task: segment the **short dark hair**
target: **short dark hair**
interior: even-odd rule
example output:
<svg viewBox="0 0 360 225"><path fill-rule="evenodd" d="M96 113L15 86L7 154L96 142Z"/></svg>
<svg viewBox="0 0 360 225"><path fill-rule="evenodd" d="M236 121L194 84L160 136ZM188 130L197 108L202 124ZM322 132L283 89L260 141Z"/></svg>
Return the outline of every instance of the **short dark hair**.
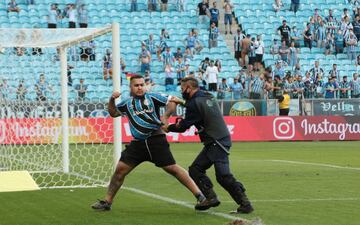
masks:
<svg viewBox="0 0 360 225"><path fill-rule="evenodd" d="M195 89L199 87L198 80L192 77L186 77L182 79L181 82L182 83L187 83L194 89Z"/></svg>
<svg viewBox="0 0 360 225"><path fill-rule="evenodd" d="M131 75L130 82L136 79L143 79L145 78L141 75L137 74L132 76Z"/></svg>

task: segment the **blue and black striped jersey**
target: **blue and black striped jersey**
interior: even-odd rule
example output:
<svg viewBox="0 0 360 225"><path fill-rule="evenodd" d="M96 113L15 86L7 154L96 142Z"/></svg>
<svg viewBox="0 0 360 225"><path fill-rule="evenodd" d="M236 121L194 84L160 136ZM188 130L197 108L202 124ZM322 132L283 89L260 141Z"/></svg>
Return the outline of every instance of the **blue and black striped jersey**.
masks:
<svg viewBox="0 0 360 225"><path fill-rule="evenodd" d="M166 106L169 96L155 93L145 93L143 97L140 98L136 97L131 97L124 100L117 105L117 109L123 114L127 115L129 120L130 128L132 135L135 139L143 140L151 136L154 131L159 130L161 126L160 113L160 107Z"/></svg>

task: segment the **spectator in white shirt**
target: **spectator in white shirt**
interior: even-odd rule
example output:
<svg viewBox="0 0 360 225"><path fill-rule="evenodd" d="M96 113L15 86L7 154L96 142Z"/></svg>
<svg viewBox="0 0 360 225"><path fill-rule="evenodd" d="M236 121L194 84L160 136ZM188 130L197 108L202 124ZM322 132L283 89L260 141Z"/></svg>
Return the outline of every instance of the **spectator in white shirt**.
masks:
<svg viewBox="0 0 360 225"><path fill-rule="evenodd" d="M58 13L58 8L57 4L51 4L51 6L47 17L48 23L48 28L57 28L57 22L60 17L60 15Z"/></svg>
<svg viewBox="0 0 360 225"><path fill-rule="evenodd" d="M255 62L258 63L262 63L263 59L264 52L265 50L264 43L261 38L261 35L257 35L257 40L255 42L255 50L256 58Z"/></svg>
<svg viewBox="0 0 360 225"><path fill-rule="evenodd" d="M71 4L70 3L69 8L67 12L67 15L69 19L69 28L76 28L77 17L77 13L75 8L75 4Z"/></svg>
<svg viewBox="0 0 360 225"><path fill-rule="evenodd" d="M217 91L217 86L218 76L219 72L217 67L214 65L214 61L212 60L211 59L210 64L206 69L206 72L205 72L207 80L209 87L208 91Z"/></svg>

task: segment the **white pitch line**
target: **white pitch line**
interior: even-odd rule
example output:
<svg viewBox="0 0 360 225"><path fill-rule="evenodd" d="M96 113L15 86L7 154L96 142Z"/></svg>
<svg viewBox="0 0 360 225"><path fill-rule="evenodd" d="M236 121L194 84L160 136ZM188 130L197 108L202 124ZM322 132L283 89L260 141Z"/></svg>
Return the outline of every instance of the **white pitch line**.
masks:
<svg viewBox="0 0 360 225"><path fill-rule="evenodd" d="M194 205L191 204L187 202L177 200L159 195L144 191L135 188L123 187L121 188L125 190L126 190L149 197L166 202L182 206L187 208L194 209ZM220 217L227 219L234 220L238 219L246 221L249 221L247 220L242 218L229 215L224 213L208 211L198 211L201 212L206 213L212 215Z"/></svg>
<svg viewBox="0 0 360 225"><path fill-rule="evenodd" d="M322 201L360 201L360 198L326 198L322 199L321 198L317 199L268 199L250 200L253 202L305 202ZM220 202L228 203L232 203L235 201L222 201Z"/></svg>
<svg viewBox="0 0 360 225"><path fill-rule="evenodd" d="M159 200L170 203L189 208L194 210L194 205L191 204L186 202L177 200L167 197L148 192L139 189L122 186L121 189L123 189L129 191ZM197 212L206 213L215 216L221 217L227 219L234 220L239 219L247 222L251 222L248 220L244 219L240 217L232 216L224 213L208 211L199 211ZM75 175L91 180L99 182L102 182L85 175L75 174ZM260 224L261 224L259 220L258 222ZM104 181L103 184L105 184Z"/></svg>
<svg viewBox="0 0 360 225"><path fill-rule="evenodd" d="M316 163L305 162L299 161L281 160L263 160L266 161L274 162L287 163L292 164L307 165L318 166L332 168L338 169L342 169L353 170L360 171L360 168L355 167L351 167L339 166L330 164Z"/></svg>

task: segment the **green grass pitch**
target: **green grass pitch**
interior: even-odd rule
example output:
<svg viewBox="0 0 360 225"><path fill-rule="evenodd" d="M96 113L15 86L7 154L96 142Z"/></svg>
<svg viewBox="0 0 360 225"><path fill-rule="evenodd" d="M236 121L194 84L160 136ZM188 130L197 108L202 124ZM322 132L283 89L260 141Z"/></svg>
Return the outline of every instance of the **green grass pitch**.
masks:
<svg viewBox="0 0 360 225"><path fill-rule="evenodd" d="M360 225L360 142L270 142L266 143L234 143L230 157L232 173L246 185L248 195L252 201L256 211L249 215L239 215L248 219L260 217L266 225ZM84 225L97 224L105 225L109 224L132 225L225 225L231 220L208 213L199 213L183 206L170 203L127 190L121 190L114 201L112 212L95 212L90 209L90 204L104 196L106 188L97 188L55 189L43 189L39 191L25 192L0 193L0 225ZM125 186L146 192L191 204L195 203L193 196L173 178L149 163L144 163L134 170L125 181ZM171 148L178 163L187 168L201 149L201 144L171 144ZM216 182L213 167L207 172L212 178L219 197L222 202L220 206L208 211L226 214L237 207L230 197ZM76 153L71 156L76 157Z"/></svg>

